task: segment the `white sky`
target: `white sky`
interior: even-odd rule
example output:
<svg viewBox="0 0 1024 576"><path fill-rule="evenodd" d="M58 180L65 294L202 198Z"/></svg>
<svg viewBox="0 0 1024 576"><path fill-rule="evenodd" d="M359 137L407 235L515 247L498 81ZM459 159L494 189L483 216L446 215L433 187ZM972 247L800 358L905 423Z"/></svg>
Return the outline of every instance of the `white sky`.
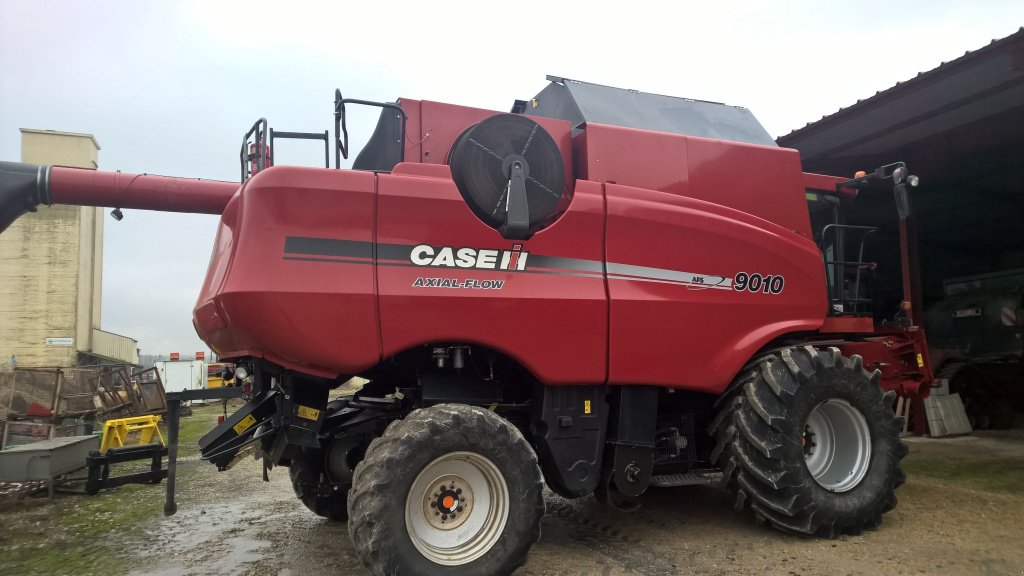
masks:
<svg viewBox="0 0 1024 576"><path fill-rule="evenodd" d="M508 111L514 99L529 99L544 87L549 74L644 91L747 106L776 137L1013 32L1024 23L1024 0L855 1L591 2L259 2L24 1L0 0L0 160L20 160L20 127L93 133L100 143L100 169L237 180L241 135L262 115L279 131L322 131L332 126L333 89L355 98L389 101L402 96ZM103 328L138 339L144 355L205 350L191 326L191 313L209 258L217 217L128 211L123 222L107 221L105 236ZM316 163L323 153L311 142L278 149L278 162ZM369 135L375 114L351 122L349 131Z"/></svg>

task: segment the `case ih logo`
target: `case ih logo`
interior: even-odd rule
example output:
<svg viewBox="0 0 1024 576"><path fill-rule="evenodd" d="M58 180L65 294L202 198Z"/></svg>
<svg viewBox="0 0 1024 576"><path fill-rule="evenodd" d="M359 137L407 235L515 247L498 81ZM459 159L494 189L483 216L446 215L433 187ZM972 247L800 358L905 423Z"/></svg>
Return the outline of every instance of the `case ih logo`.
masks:
<svg viewBox="0 0 1024 576"><path fill-rule="evenodd" d="M508 270L526 270L528 252L523 252L521 244L514 244L511 250L478 249L465 247L457 248L448 246L436 247L430 245L422 244L414 247L410 254L410 261L417 266L424 266L475 269Z"/></svg>

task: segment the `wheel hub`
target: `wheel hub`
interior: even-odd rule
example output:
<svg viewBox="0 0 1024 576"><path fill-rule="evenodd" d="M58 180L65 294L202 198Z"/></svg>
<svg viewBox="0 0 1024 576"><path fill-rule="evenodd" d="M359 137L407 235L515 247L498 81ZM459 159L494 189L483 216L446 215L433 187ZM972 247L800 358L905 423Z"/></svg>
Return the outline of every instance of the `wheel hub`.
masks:
<svg viewBox="0 0 1024 576"><path fill-rule="evenodd" d="M817 444L815 440L816 435L810 427L805 425L804 434L801 441L805 458L813 455Z"/></svg>
<svg viewBox="0 0 1024 576"><path fill-rule="evenodd" d="M433 483L433 489L428 491L424 498L424 506L423 513L429 524L435 528L443 530L450 530L462 525L471 515L473 508L473 494L472 489L467 481L458 475L448 475Z"/></svg>
<svg viewBox="0 0 1024 576"><path fill-rule="evenodd" d="M860 484L867 472L871 458L871 436L866 419L861 412L844 399L830 399L816 406L808 416L801 441L806 465L816 482L824 488L833 492L847 492Z"/></svg>

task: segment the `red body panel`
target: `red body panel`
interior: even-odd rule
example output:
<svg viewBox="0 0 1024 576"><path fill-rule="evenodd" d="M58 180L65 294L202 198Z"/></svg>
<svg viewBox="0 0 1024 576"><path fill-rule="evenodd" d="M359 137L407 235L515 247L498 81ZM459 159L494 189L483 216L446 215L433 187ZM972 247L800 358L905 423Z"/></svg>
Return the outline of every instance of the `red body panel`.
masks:
<svg viewBox="0 0 1024 576"><path fill-rule="evenodd" d="M225 210L216 242L216 250L193 318L198 332L222 358L255 355L304 372L325 376L355 373L377 362L380 356L373 267L369 256L335 257L316 246L293 253L285 252L290 238L339 238L371 244L373 235L376 174L368 172L345 171L279 166L270 168L251 178Z"/></svg>
<svg viewBox="0 0 1024 576"><path fill-rule="evenodd" d="M805 199L799 153L794 150L595 124L588 124L577 163L580 178L655 190L712 202L762 218L804 236L810 237L810 221Z"/></svg>
<svg viewBox="0 0 1024 576"><path fill-rule="evenodd" d="M494 111L435 102L401 99L401 105L407 116L407 145L405 157L407 162L418 162L432 164L446 164L448 155L457 138L469 127L485 118L499 114ZM570 168L572 156L571 127L566 121L539 117L530 117L551 135L562 152L566 171L566 187L571 189L573 180Z"/></svg>
<svg viewBox="0 0 1024 576"><path fill-rule="evenodd" d="M774 338L790 332L816 330L827 312L820 253L812 242L777 225L719 205L672 194L609 184L606 188L608 217L607 255L611 304L610 383L649 383L719 393L754 352ZM735 290L733 278L741 272L784 277L783 288L778 294ZM687 273L681 276L632 268L636 266Z"/></svg>
<svg viewBox="0 0 1024 576"><path fill-rule="evenodd" d="M555 222L526 241L508 241L474 215L460 194L445 163L451 145L468 126L496 112L413 100L401 101L409 117L406 158L391 174L275 166L253 177L226 206L208 276L193 316L199 333L221 357L258 356L302 372L329 377L358 374L399 353L435 343L465 343L488 346L514 358L545 384L648 384L718 393L759 349L782 335L820 331L829 315L821 253L812 241L804 191L809 182L828 186L828 178L803 175L796 151L590 124L573 139L568 122L537 118L561 149L572 201Z"/></svg>
<svg viewBox="0 0 1024 576"><path fill-rule="evenodd" d="M603 382L606 376L607 314L604 279L599 275L574 277L573 272L532 266L525 272L411 266L407 252L397 259L379 259L378 274L383 349L384 357L431 342L465 342L490 346L518 360L541 380L555 384ZM444 178L425 178L397 173L379 176L377 243L384 245L466 246L508 250L515 242L503 239L470 211L444 167ZM530 260L545 255L601 262L603 246L603 202L600 185L581 181L570 208L559 221L523 244ZM414 287L417 278L441 278L503 281L502 290L477 290Z"/></svg>

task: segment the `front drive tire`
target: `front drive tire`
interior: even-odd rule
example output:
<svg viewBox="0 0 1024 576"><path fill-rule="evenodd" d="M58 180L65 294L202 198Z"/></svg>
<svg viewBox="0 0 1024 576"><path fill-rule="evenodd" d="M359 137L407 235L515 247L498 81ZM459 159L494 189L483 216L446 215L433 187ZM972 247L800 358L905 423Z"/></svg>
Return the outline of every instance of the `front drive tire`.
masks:
<svg viewBox="0 0 1024 576"><path fill-rule="evenodd" d="M880 373L866 373L860 357L844 358L837 349L819 350L808 346L785 349L760 357L747 366L719 402L720 412L708 431L718 440L711 457L723 471L723 483L736 494L736 509L751 508L759 521L784 531L817 537L832 538L878 527L883 513L897 505L894 490L906 480L899 463L908 451L899 438L903 419L895 416L891 407L895 393L883 393L879 386Z"/></svg>
<svg viewBox="0 0 1024 576"><path fill-rule="evenodd" d="M403 420L393 422L383 435L371 443L363 460L357 465L348 499L349 533L362 564L378 575L432 574L496 576L509 574L524 563L530 547L539 539L544 506L541 474L534 451L517 428L494 413L481 408L456 404L444 404L416 410Z"/></svg>

